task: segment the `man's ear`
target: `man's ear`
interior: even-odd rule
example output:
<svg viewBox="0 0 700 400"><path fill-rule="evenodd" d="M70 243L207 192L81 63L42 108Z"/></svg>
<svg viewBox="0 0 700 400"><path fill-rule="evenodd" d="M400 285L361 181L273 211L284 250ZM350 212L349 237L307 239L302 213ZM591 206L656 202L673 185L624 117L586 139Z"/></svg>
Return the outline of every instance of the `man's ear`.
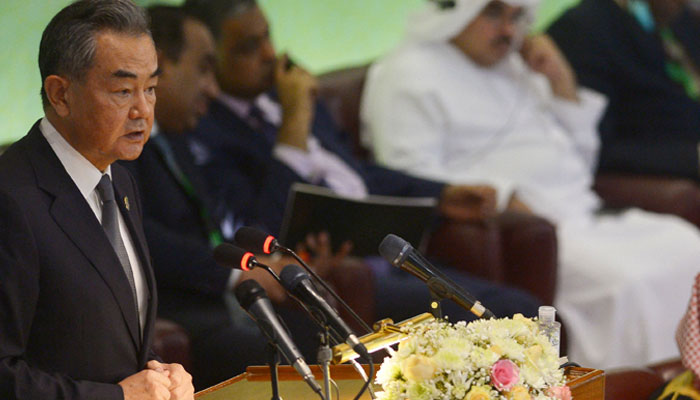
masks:
<svg viewBox="0 0 700 400"><path fill-rule="evenodd" d="M56 75L49 75L44 82L44 90L49 102L57 114L61 117L67 117L70 113L70 108L68 100L68 92L71 82L66 78Z"/></svg>

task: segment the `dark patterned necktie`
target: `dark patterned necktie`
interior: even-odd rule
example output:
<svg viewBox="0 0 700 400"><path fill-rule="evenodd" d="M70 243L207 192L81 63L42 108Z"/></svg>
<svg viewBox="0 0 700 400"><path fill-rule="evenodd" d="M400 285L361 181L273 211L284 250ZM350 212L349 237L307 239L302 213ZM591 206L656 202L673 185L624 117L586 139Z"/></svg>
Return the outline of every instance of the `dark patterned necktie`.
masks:
<svg viewBox="0 0 700 400"><path fill-rule="evenodd" d="M277 127L275 126L266 119L264 113L257 105L253 104L250 109L247 119L247 122L251 128L257 132L263 135L263 136L269 144L274 144L276 140L277 132Z"/></svg>
<svg viewBox="0 0 700 400"><path fill-rule="evenodd" d="M131 288L135 306L140 320L140 314L138 311L138 303L134 278L132 269L125 246L120 233L118 215L118 209L115 198L112 182L108 174L104 174L101 179L96 188L103 202L102 209L102 226L110 242L116 253L124 271Z"/></svg>

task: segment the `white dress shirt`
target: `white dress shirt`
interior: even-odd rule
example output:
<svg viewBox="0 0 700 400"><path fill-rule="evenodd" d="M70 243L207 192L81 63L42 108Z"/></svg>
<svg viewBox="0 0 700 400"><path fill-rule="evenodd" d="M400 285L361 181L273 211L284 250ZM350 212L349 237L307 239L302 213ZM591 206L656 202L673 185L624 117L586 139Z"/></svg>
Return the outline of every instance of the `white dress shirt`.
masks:
<svg viewBox="0 0 700 400"><path fill-rule="evenodd" d="M102 202L96 188L103 174L89 161L68 143L48 120L47 118L43 118L40 124L40 129L50 146L94 213L100 224L102 217ZM133 273L135 287L137 296L140 326L142 336L146 320L148 307L148 288L141 262L135 250L134 244L120 210L118 216L120 233L127 252ZM111 166L104 171L111 177Z"/></svg>
<svg viewBox="0 0 700 400"><path fill-rule="evenodd" d="M293 146L276 143L273 149L273 156L286 165L307 181L314 184L325 182L330 189L334 190L337 194L354 198L362 198L368 195L368 191L361 176L360 176L338 156L322 147L318 140L311 133L307 139L307 150L305 151ZM261 111L266 122L276 127L280 127L282 120L282 107L265 93L257 97L253 102L240 99L221 93L219 100L243 120L248 120L252 106L257 106Z"/></svg>

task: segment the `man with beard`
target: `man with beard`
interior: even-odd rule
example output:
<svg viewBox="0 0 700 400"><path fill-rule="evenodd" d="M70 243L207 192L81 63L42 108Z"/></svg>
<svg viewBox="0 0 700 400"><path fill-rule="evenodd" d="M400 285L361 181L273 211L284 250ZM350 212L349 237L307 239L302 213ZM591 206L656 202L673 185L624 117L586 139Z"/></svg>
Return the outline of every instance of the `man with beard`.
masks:
<svg viewBox="0 0 700 400"><path fill-rule="evenodd" d="M598 149L596 125L605 105L604 97L578 87L572 69L548 36L523 37L537 0L458 0L454 2L433 2L411 22L404 43L370 68L361 110L366 136L381 163L424 177L459 183L488 182L497 192L499 207L524 206L556 223L560 248L560 264L555 304L569 328L569 357L576 362L596 368L644 364L678 354L668 329L678 320L685 301L675 290L693 277L700 259L700 236L694 227L676 218L631 209L612 216L599 213L601 201L590 188Z"/></svg>

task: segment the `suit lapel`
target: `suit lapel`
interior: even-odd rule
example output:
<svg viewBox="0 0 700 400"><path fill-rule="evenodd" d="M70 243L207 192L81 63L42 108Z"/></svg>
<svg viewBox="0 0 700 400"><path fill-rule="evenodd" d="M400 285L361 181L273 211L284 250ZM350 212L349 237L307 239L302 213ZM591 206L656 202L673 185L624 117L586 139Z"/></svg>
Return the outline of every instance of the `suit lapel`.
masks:
<svg viewBox="0 0 700 400"><path fill-rule="evenodd" d="M30 131L28 139L30 144L29 148L37 150L29 153L30 159L34 169L39 187L54 196L54 200L49 211L57 224L90 262L100 275L110 289L118 304L133 341L135 348L138 352L140 341L139 326L131 289L117 256L107 238L98 220L75 184L67 173L38 128L38 124Z"/></svg>

